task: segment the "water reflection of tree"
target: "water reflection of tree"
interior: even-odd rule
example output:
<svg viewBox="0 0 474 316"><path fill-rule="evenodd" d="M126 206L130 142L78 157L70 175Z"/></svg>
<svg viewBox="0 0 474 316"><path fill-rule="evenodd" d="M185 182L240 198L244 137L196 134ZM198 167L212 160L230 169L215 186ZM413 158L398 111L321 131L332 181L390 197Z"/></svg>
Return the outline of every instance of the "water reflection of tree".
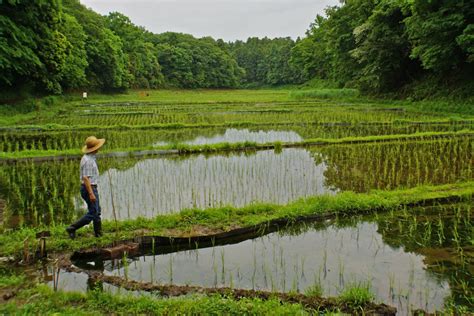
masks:
<svg viewBox="0 0 474 316"><path fill-rule="evenodd" d="M412 252L423 255L427 270L449 282L453 298L456 303L474 307L474 245L472 244L474 228L473 223L472 203L470 204L463 204L413 209L384 216L378 220L378 232L382 235L384 242L393 247L403 247L405 251Z"/></svg>
<svg viewBox="0 0 474 316"><path fill-rule="evenodd" d="M448 141L436 141L420 143L401 143L369 144L330 146L322 147L315 150L317 155L322 154L326 159L327 169L324 173L326 180L326 186L358 192L365 192L371 189L393 189L399 187L412 187L424 184L435 184L450 183L465 179L469 180L473 178L472 163L474 158L472 144L469 139L456 139Z"/></svg>

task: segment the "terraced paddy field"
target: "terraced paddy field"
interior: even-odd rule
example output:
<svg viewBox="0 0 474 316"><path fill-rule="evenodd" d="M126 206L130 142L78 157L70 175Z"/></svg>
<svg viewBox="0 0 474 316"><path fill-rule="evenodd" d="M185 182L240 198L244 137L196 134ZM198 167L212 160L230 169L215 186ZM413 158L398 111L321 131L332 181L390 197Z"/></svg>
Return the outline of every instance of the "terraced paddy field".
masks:
<svg viewBox="0 0 474 316"><path fill-rule="evenodd" d="M222 303L224 291L231 300L258 299L269 305L276 299L288 308L310 313L315 311L374 312L384 304L395 307L399 315L411 314L414 310L474 313L473 286L474 262L472 216L474 119L473 115L427 110L422 106L397 102L351 99L296 99L287 90L257 91L171 91L97 97L84 101L71 100L36 112L19 114L3 108L0 130L0 209L3 233L0 237L0 254L7 263L1 265L5 280L30 275L55 290L84 292L82 300L92 300L87 291L98 286L110 300L120 300L123 294L160 304L174 304L162 296L178 296L197 292ZM97 239L93 237L91 228L80 230L76 241L69 240L63 228L86 211L79 193L79 150L88 135L107 138L107 142L98 159L100 171L99 191L105 235ZM50 260L39 264L36 259L42 256L36 234L48 230L46 245ZM22 291L31 291L49 299L59 294L42 286L25 289L18 285L20 300ZM394 310L387 307L381 314L393 314ZM30 268L13 269L21 262ZM203 299L189 295L183 301Z"/></svg>

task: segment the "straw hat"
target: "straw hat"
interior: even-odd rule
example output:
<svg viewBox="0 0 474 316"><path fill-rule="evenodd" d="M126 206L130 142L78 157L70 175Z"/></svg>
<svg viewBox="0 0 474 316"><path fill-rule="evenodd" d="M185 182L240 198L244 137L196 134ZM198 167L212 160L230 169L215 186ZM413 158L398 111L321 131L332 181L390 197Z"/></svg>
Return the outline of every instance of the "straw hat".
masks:
<svg viewBox="0 0 474 316"><path fill-rule="evenodd" d="M98 139L94 136L91 136L86 139L86 145L82 148L82 152L85 153L90 153L95 151L102 147L105 142L105 139Z"/></svg>

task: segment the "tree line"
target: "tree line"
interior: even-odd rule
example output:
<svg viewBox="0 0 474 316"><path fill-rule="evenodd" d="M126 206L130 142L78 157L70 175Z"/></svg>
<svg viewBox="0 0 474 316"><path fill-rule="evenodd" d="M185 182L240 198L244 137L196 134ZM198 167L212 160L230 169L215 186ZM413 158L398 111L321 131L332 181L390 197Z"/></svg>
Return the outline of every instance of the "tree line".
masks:
<svg viewBox="0 0 474 316"><path fill-rule="evenodd" d="M58 93L85 88L111 92L132 88L178 87L183 88L235 88L246 84L253 85L290 83L297 74L287 65L294 42L290 39L251 39L247 42L228 43L208 37L198 39L188 34L172 33L154 34L132 23L127 16L116 12L103 16L87 8L77 0L33 0L29 1L7 0L0 3L0 86L3 90L24 88L46 93Z"/></svg>
<svg viewBox="0 0 474 316"><path fill-rule="evenodd" d="M473 87L474 37L474 5L472 1L454 0L344 0L339 6L327 7L325 16L317 16L303 39L279 38L250 38L246 41L226 42L209 37L197 38L190 35L170 32L156 35L132 23L128 17L118 12L103 16L85 7L77 0L5 0L0 3L0 86L2 90L28 89L36 92L57 94L67 91L83 89L106 91L118 91L133 88L177 87L182 88L225 88L271 86L302 83L314 78L326 79L341 87L355 87L367 93L383 93L407 89L414 84L428 90L460 83Z"/></svg>
<svg viewBox="0 0 474 316"><path fill-rule="evenodd" d="M441 87L463 87L465 93L472 95L474 88L474 2L461 0L342 0L340 6L326 8L326 17L318 15L308 31L305 38L298 42L292 52L292 62L302 68L304 79L317 78L332 80L340 86L352 86L368 93L382 93L405 90L410 90L414 85L422 93L429 94Z"/></svg>

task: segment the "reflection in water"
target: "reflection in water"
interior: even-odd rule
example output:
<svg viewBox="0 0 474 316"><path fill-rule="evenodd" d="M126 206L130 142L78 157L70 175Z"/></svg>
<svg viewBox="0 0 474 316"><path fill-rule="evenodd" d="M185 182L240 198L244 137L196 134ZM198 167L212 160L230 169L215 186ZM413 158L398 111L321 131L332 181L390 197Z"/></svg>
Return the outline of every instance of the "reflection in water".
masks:
<svg viewBox="0 0 474 316"><path fill-rule="evenodd" d="M172 143L191 143L195 140L202 140L208 143L214 138L229 142L253 141L258 142L265 141L296 141L300 139L319 138L337 138L353 136L383 135L394 134L408 134L432 131L436 132L455 131L474 128L474 124L463 124L454 121L447 124L418 124L414 125L408 124L392 124L383 126L368 124L348 124L338 125L330 124L324 125L299 123L292 125L268 125L243 130L220 128L187 128L156 130L135 130L131 129L121 130L102 130L93 132L99 138L107 138L107 150L123 150L132 144L136 147L164 145ZM84 139L90 135L92 131L75 131L24 131L0 132L0 152L11 152L27 150L56 150L77 149L82 147Z"/></svg>
<svg viewBox="0 0 474 316"><path fill-rule="evenodd" d="M303 291L316 283L322 284L325 296L337 296L345 286L354 282L369 282L378 300L397 307L400 315L410 314L412 310L421 308L428 311L441 310L446 299L453 299L456 304L472 307L472 286L474 261L472 242L473 220L472 203L459 204L405 209L359 218L301 224L289 227L279 232L233 244L203 248L206 244L196 244L193 250L181 251L167 247L148 250L148 255L136 258L122 258L118 260L96 260L92 262L78 261L73 264L89 270L97 270L105 273L153 283L166 283L198 285L210 287L219 286L280 291ZM90 285L83 274L68 275L61 271L59 288L81 290ZM108 284L99 284L106 289ZM78 281L78 275L84 279Z"/></svg>
<svg viewBox="0 0 474 316"><path fill-rule="evenodd" d="M325 296L338 295L345 286L354 282L370 282L377 299L397 307L401 314L407 314L410 309L421 308L431 311L442 308L444 299L450 295L449 284L434 277L426 271L422 256L406 252L402 249L394 249L384 243L381 235L377 233L377 224L362 222L353 227L341 228L331 226L322 231L311 230L296 236L284 235L277 233L231 245L152 256L144 256L123 266L123 260L105 262L105 274L122 276L127 275L128 279L140 280L149 282L200 285L208 287L221 286L230 286L236 288L259 289L278 291L303 291L317 282L323 286Z"/></svg>
<svg viewBox="0 0 474 316"><path fill-rule="evenodd" d="M423 260L428 270L437 276L448 280L454 301L458 304L471 306L471 312L474 312L474 247L473 243L474 223L474 214L470 203L412 209L385 215L378 221L379 225L378 231L382 234L384 242L393 247L402 247L407 251L413 252L424 256Z"/></svg>
<svg viewBox="0 0 474 316"><path fill-rule="evenodd" d="M288 149L279 154L272 151L253 153L249 156L243 154L232 156L185 156L180 159L114 159L100 158L98 162L102 175L100 186L104 218L113 218L107 170L111 172L115 204L118 209L120 218L134 218L138 216L149 216L195 206L206 207L227 204L242 205L256 200L277 203L285 203L299 197L328 192L328 188L343 191L367 192L372 189L390 190L402 187L412 187L424 184L442 184L473 179L473 141L469 138L458 138L447 141L443 140L426 142L319 146L302 149ZM3 215L5 225L10 227L31 226L67 223L81 215L72 211L84 202L78 198L79 186L79 161L52 162L41 163L21 162L9 165L0 165L0 195L5 201Z"/></svg>
<svg viewBox="0 0 474 316"><path fill-rule="evenodd" d="M200 145L222 143L252 142L259 143L267 143L279 141L282 142L298 142L303 140L302 137L293 131L277 131L273 130L265 131L261 130L255 131L251 131L247 129L227 129L223 135L219 134L212 137L205 137L199 136L191 141L185 141L184 144L195 145ZM167 143L160 142L155 145L162 145Z"/></svg>
<svg viewBox="0 0 474 316"><path fill-rule="evenodd" d="M329 193L333 192L325 186L323 173L326 169L325 163L317 163L308 151L300 149L287 149L278 154L273 151L262 151L248 156L244 154L228 156L215 156L207 157L200 155L183 160L167 159L150 159L138 162L134 167L124 171L110 170L114 203L118 219L142 217L151 217L168 212L174 212L191 207L204 208L226 205L243 206L256 201L284 204L301 197ZM108 172L101 175L99 190L102 208L109 211L103 212L105 218L112 218L112 204ZM77 202L83 204L78 196Z"/></svg>

